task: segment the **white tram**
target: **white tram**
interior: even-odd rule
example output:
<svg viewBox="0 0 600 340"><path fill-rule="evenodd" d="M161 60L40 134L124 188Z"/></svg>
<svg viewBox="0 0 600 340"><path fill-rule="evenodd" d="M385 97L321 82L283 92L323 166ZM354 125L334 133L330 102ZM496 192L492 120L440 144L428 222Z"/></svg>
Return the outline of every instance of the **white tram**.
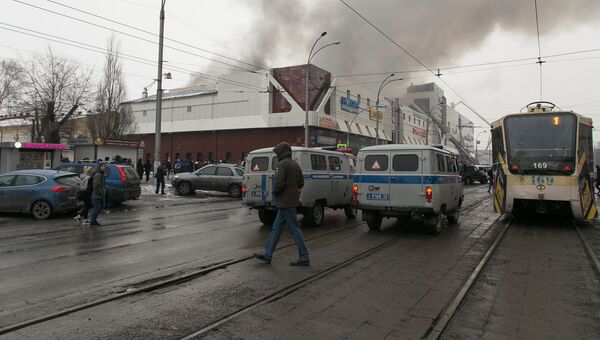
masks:
<svg viewBox="0 0 600 340"><path fill-rule="evenodd" d="M575 219L596 219L597 213L594 196L593 174L594 168L593 159L592 120L574 112L557 111L554 104L547 102L535 102L526 106L527 113L510 114L492 123L492 148L494 163L494 208L497 213L517 214L531 212L544 213L557 210L570 211Z"/></svg>

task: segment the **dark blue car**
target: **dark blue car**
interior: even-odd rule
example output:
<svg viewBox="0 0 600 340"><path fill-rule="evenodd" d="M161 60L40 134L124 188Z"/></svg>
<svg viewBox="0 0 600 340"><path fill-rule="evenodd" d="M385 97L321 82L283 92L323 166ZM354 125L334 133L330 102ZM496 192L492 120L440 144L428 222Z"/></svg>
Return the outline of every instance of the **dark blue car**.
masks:
<svg viewBox="0 0 600 340"><path fill-rule="evenodd" d="M52 214L77 209L79 205L76 196L80 181L77 175L72 173L53 170L21 170L5 173L0 176L0 212L16 212L31 213L34 218L42 220L49 218Z"/></svg>
<svg viewBox="0 0 600 340"><path fill-rule="evenodd" d="M138 199L141 193L140 179L136 171L131 166L123 164L107 164L106 177L106 181L107 195L106 199L107 203L119 204L127 200L134 200ZM97 170L97 163L91 162L78 162L76 163L64 163L55 168L55 170L65 171L75 173L79 175L83 173L84 167L89 166Z"/></svg>

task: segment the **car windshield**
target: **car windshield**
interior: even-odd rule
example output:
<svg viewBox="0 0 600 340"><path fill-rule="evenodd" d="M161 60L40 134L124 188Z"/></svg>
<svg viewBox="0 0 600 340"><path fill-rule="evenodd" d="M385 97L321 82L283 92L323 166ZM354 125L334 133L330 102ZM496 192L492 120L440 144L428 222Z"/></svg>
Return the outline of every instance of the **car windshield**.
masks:
<svg viewBox="0 0 600 340"><path fill-rule="evenodd" d="M576 117L570 113L550 113L548 114L529 114L509 116L505 120L505 127L507 139L507 150L509 170L514 173L539 173L562 172L566 167L571 173L575 160L575 141Z"/></svg>

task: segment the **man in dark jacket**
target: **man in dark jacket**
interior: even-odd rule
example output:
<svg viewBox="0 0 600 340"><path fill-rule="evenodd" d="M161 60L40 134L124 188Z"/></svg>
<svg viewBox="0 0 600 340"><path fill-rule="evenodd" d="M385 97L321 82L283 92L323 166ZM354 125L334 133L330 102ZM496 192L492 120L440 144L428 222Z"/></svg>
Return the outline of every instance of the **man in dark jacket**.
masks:
<svg viewBox="0 0 600 340"><path fill-rule="evenodd" d="M97 218L104 207L106 194L105 175L107 164L105 163L100 163L97 172L93 175L92 193L92 197L93 209L91 217L90 225L100 226L101 225L97 222Z"/></svg>
<svg viewBox="0 0 600 340"><path fill-rule="evenodd" d="M300 194L300 190L304 185L304 179L302 171L299 165L291 158L292 154L291 146L287 143L283 142L278 144L273 150L276 154L279 162L276 174L276 180L273 193L276 197L277 201L276 205L278 209L274 224L263 253L256 253L255 257L267 263L270 263L281 234L286 224L288 227L299 252L299 258L295 261L290 263L291 266L307 266L310 264L309 255L305 243L302 232L297 222L297 218L296 209L300 204L299 198Z"/></svg>
<svg viewBox="0 0 600 340"><path fill-rule="evenodd" d="M150 181L149 180L149 175L152 170L152 162L151 164L150 160L146 160L146 163L144 165L144 170L146 178L146 182Z"/></svg>
<svg viewBox="0 0 600 340"><path fill-rule="evenodd" d="M165 184L166 168L164 163L162 163L157 169L155 174L154 176L156 180L156 194L160 193L159 192L159 188L160 186L161 194L164 195L165 193Z"/></svg>

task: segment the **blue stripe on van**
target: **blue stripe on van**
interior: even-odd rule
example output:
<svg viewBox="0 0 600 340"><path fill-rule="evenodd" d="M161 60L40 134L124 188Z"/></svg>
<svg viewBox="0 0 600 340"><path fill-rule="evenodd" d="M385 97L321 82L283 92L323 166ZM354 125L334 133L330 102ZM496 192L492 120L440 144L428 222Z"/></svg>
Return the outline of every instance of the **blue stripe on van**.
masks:
<svg viewBox="0 0 600 340"><path fill-rule="evenodd" d="M349 175L337 174L317 173L313 174L304 174L303 176L305 180L308 179L350 179Z"/></svg>
<svg viewBox="0 0 600 340"><path fill-rule="evenodd" d="M263 202L266 201L266 190L267 188L266 175L262 174L264 175L261 175L261 198Z"/></svg>
<svg viewBox="0 0 600 340"><path fill-rule="evenodd" d="M458 183L460 179L459 180L459 176L392 176L370 175L354 175L354 182L359 183L387 184L441 184Z"/></svg>

